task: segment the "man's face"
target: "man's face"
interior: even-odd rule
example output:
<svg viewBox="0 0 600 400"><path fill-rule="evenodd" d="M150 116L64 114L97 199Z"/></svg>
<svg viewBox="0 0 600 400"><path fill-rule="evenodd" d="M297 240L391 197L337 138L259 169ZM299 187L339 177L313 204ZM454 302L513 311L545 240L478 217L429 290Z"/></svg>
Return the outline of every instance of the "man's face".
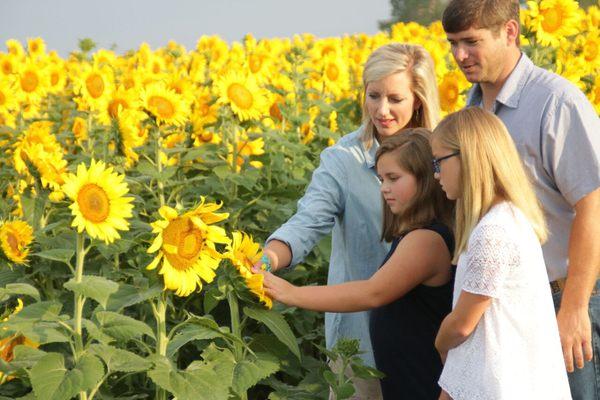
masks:
<svg viewBox="0 0 600 400"><path fill-rule="evenodd" d="M488 29L482 29L471 28L455 33L446 33L447 38L451 45L451 51L456 62L468 81L472 83L495 83L499 78L504 68L504 64L507 60L506 54L508 49L505 29L500 29L500 33L494 33Z"/></svg>

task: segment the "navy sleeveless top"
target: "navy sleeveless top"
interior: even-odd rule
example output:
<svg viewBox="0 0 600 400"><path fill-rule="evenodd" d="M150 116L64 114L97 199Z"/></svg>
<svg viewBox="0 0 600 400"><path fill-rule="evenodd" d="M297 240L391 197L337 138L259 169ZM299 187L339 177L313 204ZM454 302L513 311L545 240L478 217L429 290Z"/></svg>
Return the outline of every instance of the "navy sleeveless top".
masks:
<svg viewBox="0 0 600 400"><path fill-rule="evenodd" d="M370 332L377 369L385 373L386 377L380 381L384 400L420 400L438 399L441 390L437 383L442 370L442 364L438 353L434 346L435 338L443 319L451 310L454 279L451 279L447 284L434 287L420 284L402 297L387 305L372 310L370 314ZM454 239L450 229L443 224L435 222L421 228L434 231L442 237L451 254L454 249ZM390 258L404 235L392 241L391 248L382 265Z"/></svg>

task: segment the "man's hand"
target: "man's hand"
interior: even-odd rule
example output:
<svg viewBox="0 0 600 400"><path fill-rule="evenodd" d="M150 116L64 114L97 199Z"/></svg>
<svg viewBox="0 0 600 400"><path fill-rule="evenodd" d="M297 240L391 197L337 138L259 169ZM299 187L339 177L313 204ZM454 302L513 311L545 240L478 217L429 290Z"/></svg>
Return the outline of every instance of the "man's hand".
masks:
<svg viewBox="0 0 600 400"><path fill-rule="evenodd" d="M584 361L592 361L593 355L591 333L591 323L587 307L565 310L561 307L557 314L557 319L561 342L565 364L568 372L574 372L574 366L580 369L584 367Z"/></svg>

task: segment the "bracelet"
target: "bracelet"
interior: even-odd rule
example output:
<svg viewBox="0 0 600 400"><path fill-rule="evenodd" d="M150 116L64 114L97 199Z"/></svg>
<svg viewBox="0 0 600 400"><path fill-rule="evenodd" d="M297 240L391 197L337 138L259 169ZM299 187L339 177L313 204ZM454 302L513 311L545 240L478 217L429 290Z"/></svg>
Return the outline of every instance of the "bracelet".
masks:
<svg viewBox="0 0 600 400"><path fill-rule="evenodd" d="M270 272L272 268L271 262L267 255L263 253L260 260L262 264L263 264L265 268L264 269L265 271Z"/></svg>

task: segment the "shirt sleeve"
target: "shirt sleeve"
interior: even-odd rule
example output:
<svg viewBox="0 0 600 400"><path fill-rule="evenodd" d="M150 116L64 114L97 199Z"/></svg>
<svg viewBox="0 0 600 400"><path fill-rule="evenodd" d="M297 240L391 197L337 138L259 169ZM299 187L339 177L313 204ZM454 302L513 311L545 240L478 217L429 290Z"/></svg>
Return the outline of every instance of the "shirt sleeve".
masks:
<svg viewBox="0 0 600 400"><path fill-rule="evenodd" d="M514 267L520 264L520 255L517 245L508 235L505 229L499 225L483 225L473 230L473 236L469 241L467 252L467 262L464 282L462 290L472 293L497 298L501 297L506 279L511 273Z"/></svg>
<svg viewBox="0 0 600 400"><path fill-rule="evenodd" d="M298 202L297 212L268 238L267 242L274 239L282 241L290 247L292 254L291 266L300 263L322 237L331 232L335 221L335 217L343 214L345 207L345 194L347 178L343 162L335 148L327 148L321 154L319 166L314 172L304 195Z"/></svg>
<svg viewBox="0 0 600 400"><path fill-rule="evenodd" d="M582 93L553 98L553 103L546 116L544 122L542 136L544 142L544 152L546 156L544 160L544 166L553 176L557 188L572 207L581 199L600 186L600 121L592 106Z"/></svg>

